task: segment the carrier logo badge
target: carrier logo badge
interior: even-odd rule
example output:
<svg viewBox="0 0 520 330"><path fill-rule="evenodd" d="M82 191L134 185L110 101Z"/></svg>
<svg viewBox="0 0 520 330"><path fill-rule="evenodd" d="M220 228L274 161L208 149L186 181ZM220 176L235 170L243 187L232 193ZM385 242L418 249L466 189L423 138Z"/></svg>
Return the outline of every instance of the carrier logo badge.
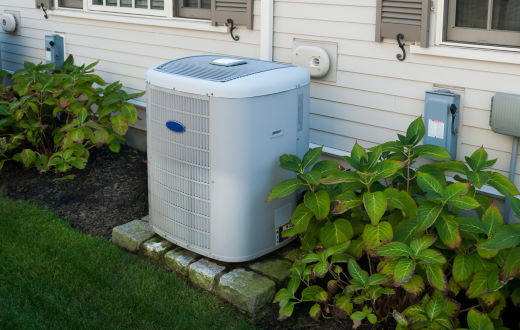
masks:
<svg viewBox="0 0 520 330"><path fill-rule="evenodd" d="M186 131L186 127L181 123L176 121L167 121L166 123L166 127L170 130L179 133L183 133Z"/></svg>

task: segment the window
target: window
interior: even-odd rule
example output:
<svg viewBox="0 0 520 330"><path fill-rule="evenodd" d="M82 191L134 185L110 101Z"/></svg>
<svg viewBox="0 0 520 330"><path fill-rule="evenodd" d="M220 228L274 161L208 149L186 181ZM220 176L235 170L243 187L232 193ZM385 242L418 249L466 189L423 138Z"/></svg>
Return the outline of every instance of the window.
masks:
<svg viewBox="0 0 520 330"><path fill-rule="evenodd" d="M235 25L244 25L249 29L253 29L253 0L54 0L58 8L67 8L82 9L86 12L102 12L122 14L129 14L170 18L178 17L211 20L213 25L223 25L227 24L228 20L232 19Z"/></svg>
<svg viewBox="0 0 520 330"><path fill-rule="evenodd" d="M119 13L136 14L167 17L172 16L173 12L172 4L172 0L88 0L88 9L92 11L115 12Z"/></svg>
<svg viewBox="0 0 520 330"><path fill-rule="evenodd" d="M447 16L446 39L448 41L463 42L479 44L509 46L520 46L520 0L448 0Z"/></svg>

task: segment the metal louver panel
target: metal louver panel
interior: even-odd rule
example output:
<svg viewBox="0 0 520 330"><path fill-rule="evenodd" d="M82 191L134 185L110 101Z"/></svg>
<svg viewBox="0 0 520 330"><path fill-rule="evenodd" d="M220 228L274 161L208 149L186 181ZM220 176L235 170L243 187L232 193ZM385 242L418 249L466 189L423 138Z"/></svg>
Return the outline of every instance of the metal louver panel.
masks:
<svg viewBox="0 0 520 330"><path fill-rule="evenodd" d="M406 40L411 40L420 42L422 47L428 47L429 20L430 0L377 0L377 7L376 36L376 41L382 41L383 38L395 38L400 32L404 35Z"/></svg>
<svg viewBox="0 0 520 330"><path fill-rule="evenodd" d="M253 21L253 0L212 0L212 20L213 24L218 25L225 25L228 19L232 19L235 25L246 25L248 29L252 29Z"/></svg>
<svg viewBox="0 0 520 330"><path fill-rule="evenodd" d="M154 220L154 224L160 232L178 242L182 242L186 245L209 251L210 247L210 188L209 101L207 97L182 93L154 86L150 86L149 98L148 149L150 215ZM182 122L186 128L186 132L182 134L174 133L167 128L165 123L171 120Z"/></svg>

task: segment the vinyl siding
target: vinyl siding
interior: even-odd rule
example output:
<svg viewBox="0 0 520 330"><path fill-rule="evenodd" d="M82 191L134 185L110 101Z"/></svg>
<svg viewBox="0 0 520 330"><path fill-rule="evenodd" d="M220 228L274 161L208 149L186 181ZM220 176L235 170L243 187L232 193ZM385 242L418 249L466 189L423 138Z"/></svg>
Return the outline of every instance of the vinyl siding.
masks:
<svg viewBox="0 0 520 330"><path fill-rule="evenodd" d="M349 151L356 141L367 147L395 138L397 133L402 133L413 119L424 113L424 92L438 86L456 87L463 96L462 115L457 158L461 160L482 145L487 149L490 156L499 158L494 168L504 174L508 171L512 141L511 137L492 132L489 123L491 98L496 91L520 94L520 65L413 54L409 53L405 62L396 61L395 55L401 51L391 39L381 43L374 42L376 11L376 0L275 0L275 11L274 60L289 63L294 39L300 39L331 41L338 43L338 68L336 83L314 80L311 89L311 139L313 143ZM520 172L517 168L517 179Z"/></svg>
<svg viewBox="0 0 520 330"><path fill-rule="evenodd" d="M520 93L520 65L413 54L409 54L405 62L396 61L395 55L401 50L390 40L380 43L374 42L376 11L376 0L275 0L274 39L274 61L290 62L294 38L336 42L338 46L338 69L336 82L313 81L311 91L311 142L342 150L350 150L356 141L367 147L395 138L396 133L404 132L409 122L423 113L425 91L437 86L457 87L463 95L463 108L457 159L462 159L483 144L492 157L500 158L494 168L505 174L508 169L512 138L492 132L489 126L489 114L491 99L495 92ZM235 43L226 33L110 22L52 15L45 21L40 10L34 9L34 0L0 0L0 9L21 11L22 25L17 35L1 34L3 68L14 70L20 67L25 60L38 62L44 59L43 39L46 34L58 32L66 34L66 53L74 55L78 62L100 61L96 71L108 81L121 80L131 92L145 89L145 75L147 68L174 58L199 54L212 53L259 58L260 1L254 1L254 30L239 29L240 41Z"/></svg>

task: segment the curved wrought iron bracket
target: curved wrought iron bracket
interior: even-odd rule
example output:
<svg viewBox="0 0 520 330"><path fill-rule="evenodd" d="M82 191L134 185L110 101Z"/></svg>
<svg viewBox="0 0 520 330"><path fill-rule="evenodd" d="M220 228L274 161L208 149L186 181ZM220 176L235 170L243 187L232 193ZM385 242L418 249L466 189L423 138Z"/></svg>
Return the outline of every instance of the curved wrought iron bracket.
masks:
<svg viewBox="0 0 520 330"><path fill-rule="evenodd" d="M398 33L400 34L397 34L396 39L399 47L402 51L402 54L397 54L396 57L399 61L403 61L405 60L407 55L406 53L405 46L406 46L404 42L401 41L405 39L404 35L402 33Z"/></svg>
<svg viewBox="0 0 520 330"><path fill-rule="evenodd" d="M227 22L227 24L229 28L229 32L231 37L234 41L237 41L241 38L237 35L234 35L234 31L237 27L238 26L234 25L234 21L232 19L228 19Z"/></svg>
<svg viewBox="0 0 520 330"><path fill-rule="evenodd" d="M41 2L40 7L42 10L44 14L44 18L46 19L50 18L48 16L47 9L47 7L46 9L44 3L42 3Z"/></svg>

